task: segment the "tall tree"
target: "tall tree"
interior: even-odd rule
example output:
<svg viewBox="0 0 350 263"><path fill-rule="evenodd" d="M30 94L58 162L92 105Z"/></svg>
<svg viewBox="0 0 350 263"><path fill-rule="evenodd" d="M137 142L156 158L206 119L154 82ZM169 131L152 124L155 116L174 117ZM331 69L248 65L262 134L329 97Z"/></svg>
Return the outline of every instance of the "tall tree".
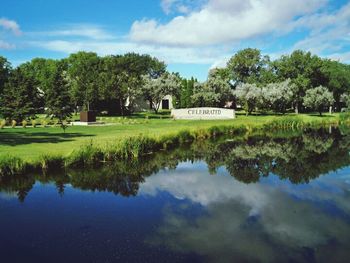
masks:
<svg viewBox="0 0 350 263"><path fill-rule="evenodd" d="M1 56L0 57L0 95L1 97L5 84L7 81L8 80L11 69L11 65L7 60L7 59Z"/></svg>
<svg viewBox="0 0 350 263"><path fill-rule="evenodd" d="M287 79L291 79L291 82L296 85L297 91L296 98L294 102L294 107L297 114L302 108L303 98L307 90L320 85L324 85L325 79L321 72L322 65L322 60L318 57L314 55L314 56L309 52L305 52L300 50L296 50L290 55L285 55L280 58L273 63L275 71L279 81L283 81Z"/></svg>
<svg viewBox="0 0 350 263"><path fill-rule="evenodd" d="M90 52L79 52L71 55L65 61L68 67L68 74L70 85L70 92L75 106L83 106L85 110L91 110L99 97L99 89L98 85L100 65L100 59L96 53Z"/></svg>
<svg viewBox="0 0 350 263"><path fill-rule="evenodd" d="M328 87L329 91L333 92L334 97L335 101L336 110L339 111L341 110L341 98L342 94L350 92L350 66L341 63L337 61L328 60L324 60L324 62L321 70L326 79L326 86Z"/></svg>
<svg viewBox="0 0 350 263"><path fill-rule="evenodd" d="M242 83L260 83L261 77L263 75L263 71L267 70L267 68L269 61L269 57L262 55L260 50L251 48L247 48L237 52L227 63L227 68L231 75L232 80L236 85L236 86Z"/></svg>
<svg viewBox="0 0 350 263"><path fill-rule="evenodd" d="M62 127L64 127L64 121L68 119L71 115L73 111L71 100L69 95L68 82L65 75L66 73L63 68L63 63L57 63L53 70L48 82L50 86L47 90L45 94L45 103L47 108L46 113L52 118L57 118Z"/></svg>
<svg viewBox="0 0 350 263"><path fill-rule="evenodd" d="M5 118L9 120L14 120L18 122L27 119L34 118L35 114L38 110L36 107L35 101L37 101L38 93L37 89L35 86L35 80L30 76L26 75L25 71L22 67L18 67L10 73L9 79L4 88L3 94L0 98L0 114Z"/></svg>
<svg viewBox="0 0 350 263"><path fill-rule="evenodd" d="M197 85L193 95L192 94L191 99L195 105L202 106L219 107L223 107L227 104L225 103L233 100L233 91L231 85L230 85L228 76L223 74L222 73L221 69L213 69L209 72L209 76L206 82L201 85Z"/></svg>

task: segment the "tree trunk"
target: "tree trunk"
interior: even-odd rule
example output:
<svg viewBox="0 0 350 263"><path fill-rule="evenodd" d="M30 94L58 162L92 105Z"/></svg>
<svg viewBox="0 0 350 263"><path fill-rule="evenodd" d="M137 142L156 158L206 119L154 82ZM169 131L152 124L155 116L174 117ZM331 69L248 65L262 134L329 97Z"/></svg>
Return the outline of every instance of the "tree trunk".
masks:
<svg viewBox="0 0 350 263"><path fill-rule="evenodd" d="M295 108L295 113L298 114L299 114L298 103L296 103Z"/></svg>

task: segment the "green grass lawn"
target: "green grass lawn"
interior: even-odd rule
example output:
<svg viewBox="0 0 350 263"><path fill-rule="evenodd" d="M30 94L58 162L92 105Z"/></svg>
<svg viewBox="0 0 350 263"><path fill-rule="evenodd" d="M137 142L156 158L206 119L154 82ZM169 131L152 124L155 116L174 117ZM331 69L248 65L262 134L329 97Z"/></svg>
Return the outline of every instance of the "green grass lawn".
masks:
<svg viewBox="0 0 350 263"><path fill-rule="evenodd" d="M146 120L145 114L137 114L128 118L112 117L102 117L102 121L111 124L104 126L77 126L69 127L64 134L62 129L58 127L16 128L7 128L0 130L0 157L4 155L10 155L22 158L27 161L35 161L41 156L45 154L69 155L72 151L89 142L103 146L112 144L126 137L135 136L140 134L154 136L160 136L175 133L185 129L188 130L205 129L213 126L226 125L235 125L239 126L244 125L254 127L260 126L273 120L294 116L308 122L323 120L338 119L338 114L321 116L314 114L302 114L298 115L290 114L284 116L280 115L268 115L246 116L243 114L237 114L236 120L218 120L206 121L174 120L170 119L168 114L164 113L161 115L150 114Z"/></svg>

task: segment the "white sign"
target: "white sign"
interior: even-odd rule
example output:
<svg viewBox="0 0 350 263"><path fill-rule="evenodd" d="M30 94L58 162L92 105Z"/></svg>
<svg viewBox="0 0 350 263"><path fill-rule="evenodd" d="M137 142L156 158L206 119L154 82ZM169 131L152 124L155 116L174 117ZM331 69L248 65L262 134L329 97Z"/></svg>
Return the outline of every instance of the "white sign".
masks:
<svg viewBox="0 0 350 263"><path fill-rule="evenodd" d="M202 120L221 119L234 119L235 117L235 111L231 109L219 108L205 107L201 107L203 108L193 108L177 109L173 109L171 112L171 116L175 119L184 119L199 120L204 119Z"/></svg>

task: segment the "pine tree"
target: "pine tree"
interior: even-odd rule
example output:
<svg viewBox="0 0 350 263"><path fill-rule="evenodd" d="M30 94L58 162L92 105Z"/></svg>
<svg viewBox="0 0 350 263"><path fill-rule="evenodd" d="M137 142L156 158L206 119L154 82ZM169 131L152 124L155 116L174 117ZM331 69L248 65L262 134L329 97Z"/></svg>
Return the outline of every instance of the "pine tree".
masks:
<svg viewBox="0 0 350 263"><path fill-rule="evenodd" d="M25 74L24 70L17 68L11 72L9 79L4 88L3 94L0 99L0 113L5 119L10 120L14 120L20 122L27 119L34 118L37 110L35 107L35 103L38 97L38 92L35 86L35 80L31 77Z"/></svg>

